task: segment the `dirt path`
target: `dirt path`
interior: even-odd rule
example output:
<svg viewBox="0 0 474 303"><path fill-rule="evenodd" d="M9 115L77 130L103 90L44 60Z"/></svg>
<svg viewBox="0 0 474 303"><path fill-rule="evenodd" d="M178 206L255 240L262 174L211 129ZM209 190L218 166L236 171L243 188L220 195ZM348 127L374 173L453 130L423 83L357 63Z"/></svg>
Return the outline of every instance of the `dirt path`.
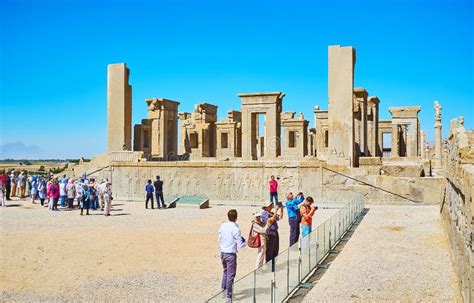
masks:
<svg viewBox="0 0 474 303"><path fill-rule="evenodd" d="M440 219L438 206L368 206L369 210L349 241L338 255L327 271L304 298L302 302L339 301L343 302L352 301L397 301L401 302L412 301L437 301L462 302L456 280L449 253L447 238L443 230Z"/></svg>
<svg viewBox="0 0 474 303"><path fill-rule="evenodd" d="M232 207L224 206L201 210L186 207L167 210L145 210L143 203L127 203L115 202L111 217L106 217L96 210L89 216L80 216L78 210L53 212L39 206L20 202L13 202L16 206L0 209L0 301L90 301L95 300L187 302L204 301L219 290L221 275L220 255L217 240L217 231L230 208L238 208L239 221L244 237L248 234L250 218L256 207ZM257 250L246 248L239 253L237 279L253 269ZM281 224L280 248L288 246L288 224L286 218ZM317 221L326 218L335 210L325 210L318 213Z"/></svg>

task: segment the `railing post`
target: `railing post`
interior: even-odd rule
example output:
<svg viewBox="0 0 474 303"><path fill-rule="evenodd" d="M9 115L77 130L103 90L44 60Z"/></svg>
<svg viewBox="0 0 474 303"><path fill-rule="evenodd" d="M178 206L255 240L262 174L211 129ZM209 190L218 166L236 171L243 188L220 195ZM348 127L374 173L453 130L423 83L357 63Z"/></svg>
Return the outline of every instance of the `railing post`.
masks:
<svg viewBox="0 0 474 303"><path fill-rule="evenodd" d="M271 283L271 303L275 303L275 299L274 286L274 281L272 278Z"/></svg>
<svg viewBox="0 0 474 303"><path fill-rule="evenodd" d="M287 291L286 295L288 295L290 291L289 278L290 259L290 248L288 249L287 260Z"/></svg>
<svg viewBox="0 0 474 303"><path fill-rule="evenodd" d="M254 270L254 281L253 285L254 283L253 292L253 302L256 303L256 274L257 270Z"/></svg>
<svg viewBox="0 0 474 303"><path fill-rule="evenodd" d="M298 252L299 250L298 263L298 284L300 283L301 279L301 267L302 259L301 252L302 238L300 238L299 241L299 247Z"/></svg>

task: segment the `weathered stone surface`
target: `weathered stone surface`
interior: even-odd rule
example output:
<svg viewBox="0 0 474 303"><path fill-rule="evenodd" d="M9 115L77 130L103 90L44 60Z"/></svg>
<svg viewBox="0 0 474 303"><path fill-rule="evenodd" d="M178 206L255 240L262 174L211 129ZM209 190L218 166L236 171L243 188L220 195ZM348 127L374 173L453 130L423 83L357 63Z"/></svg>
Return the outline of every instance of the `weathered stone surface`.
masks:
<svg viewBox="0 0 474 303"><path fill-rule="evenodd" d="M378 147L378 140L379 110L379 105L380 101L377 96L372 96L368 98L367 105L367 147L368 149L367 156L371 157L382 156L379 152Z"/></svg>
<svg viewBox="0 0 474 303"><path fill-rule="evenodd" d="M131 87L129 84L129 76L130 72L125 63L108 64L107 93L107 115L108 137L108 151L113 151L132 150L131 142L132 136L132 122L131 118L132 114L132 100Z"/></svg>
<svg viewBox="0 0 474 303"><path fill-rule="evenodd" d="M216 127L215 123L217 122L217 106L206 103L195 104L195 110L191 113L183 112L178 115L181 122L181 129L180 133L181 137L180 148L181 154L189 154L191 160L199 160L205 158L215 157L216 153Z"/></svg>
<svg viewBox="0 0 474 303"><path fill-rule="evenodd" d="M362 157L360 158L359 159L359 166L369 166L376 165L374 166L382 165L382 161L381 157Z"/></svg>
<svg viewBox="0 0 474 303"><path fill-rule="evenodd" d="M281 155L281 124L282 100L285 95L281 92L264 92L260 93L245 93L237 95L241 98L242 106L242 160L253 160L262 159L273 160ZM263 140L260 138L258 128L259 126L258 115L265 115L265 127Z"/></svg>
<svg viewBox="0 0 474 303"><path fill-rule="evenodd" d="M398 177L420 177L424 176L424 169L422 164L414 165L404 164L398 165L394 164L390 164L388 165L382 165L380 169L381 169L381 175L393 176Z"/></svg>
<svg viewBox="0 0 474 303"><path fill-rule="evenodd" d="M297 160L302 158L308 154L308 149L307 151L308 143L308 137L307 133L308 121L304 119L302 113L300 113L299 117L295 118L295 112L285 112L281 114L281 125L284 130L284 136L285 140L283 150L283 158L288 159L292 159Z"/></svg>
<svg viewBox="0 0 474 303"><path fill-rule="evenodd" d="M355 49L352 47L342 47L337 45L328 47L328 118L329 138L328 163L339 165L354 166L354 159L355 155L354 146L353 94L354 73L355 59Z"/></svg>
<svg viewBox="0 0 474 303"><path fill-rule="evenodd" d="M227 160L236 158L241 157L241 152L242 148L241 143L242 142L241 113L240 111L230 110L228 114L227 118L223 120L216 123L217 139L217 144L216 155L217 159L222 160Z"/></svg>
<svg viewBox="0 0 474 303"><path fill-rule="evenodd" d="M177 145L178 131L177 126L179 102L161 98L146 99L148 111L148 118L142 120L142 123L134 126L134 151L144 151L150 159L171 160L175 160L177 156Z"/></svg>
<svg viewBox="0 0 474 303"><path fill-rule="evenodd" d="M419 147L420 135L418 114L421 109L419 106L405 106L403 107L392 107L388 109L392 115L392 148L391 157L419 157Z"/></svg>
<svg viewBox="0 0 474 303"><path fill-rule="evenodd" d="M442 166L442 133L441 114L442 106L436 101L434 103L435 116L434 114L435 124L434 123L435 132L435 165L434 165L436 169L440 169Z"/></svg>
<svg viewBox="0 0 474 303"><path fill-rule="evenodd" d="M319 106L315 106L314 109L315 131L315 140L314 138L315 145L315 149L314 156L321 160L327 160L328 156L329 137L328 120L328 110L319 110Z"/></svg>
<svg viewBox="0 0 474 303"><path fill-rule="evenodd" d="M441 210L444 223L450 242L452 255L459 279L461 291L465 302L472 302L474 299L474 254L473 250L474 232L474 163L472 159L474 148L473 135L474 131L466 131L461 123L452 125L451 133L448 139L448 152L446 164L446 174L447 182L445 198ZM437 113L434 114L436 119Z"/></svg>

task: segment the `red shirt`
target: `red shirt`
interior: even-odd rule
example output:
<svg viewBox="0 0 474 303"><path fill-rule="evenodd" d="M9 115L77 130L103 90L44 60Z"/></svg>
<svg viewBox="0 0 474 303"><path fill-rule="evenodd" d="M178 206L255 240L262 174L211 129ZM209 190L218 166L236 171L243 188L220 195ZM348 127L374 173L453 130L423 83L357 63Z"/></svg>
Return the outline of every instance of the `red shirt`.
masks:
<svg viewBox="0 0 474 303"><path fill-rule="evenodd" d="M278 190L278 182L275 180L271 180L269 181L270 187L270 192L272 193L276 193Z"/></svg>

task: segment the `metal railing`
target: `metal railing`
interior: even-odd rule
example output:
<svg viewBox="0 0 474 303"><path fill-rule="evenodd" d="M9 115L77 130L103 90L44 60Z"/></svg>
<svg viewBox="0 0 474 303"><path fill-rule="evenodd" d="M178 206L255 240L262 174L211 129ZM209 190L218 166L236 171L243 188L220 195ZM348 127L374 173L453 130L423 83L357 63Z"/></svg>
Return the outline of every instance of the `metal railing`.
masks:
<svg viewBox="0 0 474 303"><path fill-rule="evenodd" d="M278 255L272 262L268 262L258 269L253 271L236 281L233 286L233 295L232 302L281 302L285 300L298 288L304 284L301 283L308 278L317 267L324 267L323 262L329 253L331 253L335 247L347 232L357 218L361 215L365 205L363 197L357 196L350 202L346 204L328 219L323 223L318 226L308 235ZM212 297L206 302L226 302L225 290Z"/></svg>

